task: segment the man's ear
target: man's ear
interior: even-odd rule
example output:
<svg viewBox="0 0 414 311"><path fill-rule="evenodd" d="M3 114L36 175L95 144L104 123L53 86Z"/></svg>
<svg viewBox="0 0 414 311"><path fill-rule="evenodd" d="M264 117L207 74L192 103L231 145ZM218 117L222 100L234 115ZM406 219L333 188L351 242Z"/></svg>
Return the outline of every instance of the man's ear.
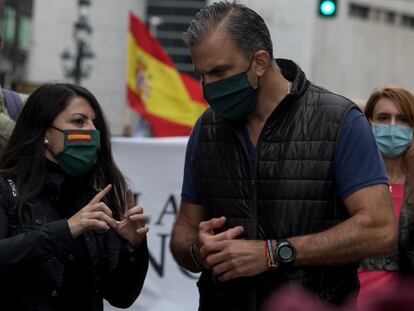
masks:
<svg viewBox="0 0 414 311"><path fill-rule="evenodd" d="M272 61L268 52L264 50L260 50L256 52L255 52L254 56L253 65L253 69L258 77L262 76L266 70L269 68Z"/></svg>

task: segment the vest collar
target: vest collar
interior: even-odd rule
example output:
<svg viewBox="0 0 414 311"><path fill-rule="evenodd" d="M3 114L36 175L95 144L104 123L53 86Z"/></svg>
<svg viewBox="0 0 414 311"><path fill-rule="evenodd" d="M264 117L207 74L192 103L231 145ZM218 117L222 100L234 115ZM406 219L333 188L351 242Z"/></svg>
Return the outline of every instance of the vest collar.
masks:
<svg viewBox="0 0 414 311"><path fill-rule="evenodd" d="M301 96L306 89L309 85L309 81L307 79L305 74L297 64L291 60L285 59L274 59L279 67L284 78L293 83L292 84L289 96L290 95L296 98Z"/></svg>

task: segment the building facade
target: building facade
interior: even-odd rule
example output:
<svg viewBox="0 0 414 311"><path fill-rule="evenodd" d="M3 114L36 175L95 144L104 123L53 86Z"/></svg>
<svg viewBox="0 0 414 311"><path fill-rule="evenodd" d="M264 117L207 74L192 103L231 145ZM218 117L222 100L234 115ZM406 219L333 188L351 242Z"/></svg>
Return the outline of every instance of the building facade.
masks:
<svg viewBox="0 0 414 311"><path fill-rule="evenodd" d="M400 85L414 93L414 63L412 55L414 48L414 1L410 0L337 0L338 7L336 16L331 18L322 18L319 13L319 1L315 0L305 1L301 0L279 1L265 0L259 1L245 0L240 2L244 3L253 8L263 16L270 29L274 45L275 57L290 58L298 63L313 82L352 99L362 106L374 88L386 84Z"/></svg>
<svg viewBox="0 0 414 311"><path fill-rule="evenodd" d="M0 85L9 88L19 88L19 82L23 80L25 75L25 68L26 62L30 48L31 36L32 10L32 0L0 0L0 27L1 41L0 74Z"/></svg>
<svg viewBox="0 0 414 311"><path fill-rule="evenodd" d="M191 21L200 8L204 7L208 1L205 0L153 0L148 1L147 12L147 22L151 31L157 38L171 58L178 70L185 73L190 74L194 73L190 55L188 49L184 44L182 37L183 32L187 29Z"/></svg>
<svg viewBox="0 0 414 311"><path fill-rule="evenodd" d="M414 48L414 1L406 0L337 0L338 8L336 16L332 18L322 18L318 13L319 0L294 0L284 1L262 0L238 0L257 11L265 20L270 30L274 45L275 57L290 58L300 65L311 81L363 104L374 87L385 84L397 84L414 92L412 52ZM121 135L127 123L136 123L135 114L126 108L126 53L128 26L128 12L131 11L144 20L161 43L180 71L192 73L192 65L188 49L183 45L181 37L195 13L201 6L214 1L198 0L91 0L90 22L93 30L89 43L95 55L91 62L91 74L81 82L94 93L102 105L109 120L114 135ZM0 72L8 71L20 77L20 83L27 85L37 85L49 81L69 81L63 74L61 56L64 49L73 48L73 25L77 17L77 0L34 0L32 5L30 46L23 62L21 58L15 60L16 66L24 65L19 70L1 61ZM16 3L20 1L0 1L0 5L5 2ZM11 57L17 57L14 53L6 50Z"/></svg>

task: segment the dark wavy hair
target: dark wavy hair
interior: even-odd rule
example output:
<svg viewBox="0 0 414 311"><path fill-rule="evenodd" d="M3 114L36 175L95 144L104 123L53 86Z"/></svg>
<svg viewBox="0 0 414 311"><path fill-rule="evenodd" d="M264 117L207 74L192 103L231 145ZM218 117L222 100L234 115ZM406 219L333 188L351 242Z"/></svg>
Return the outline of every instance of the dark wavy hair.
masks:
<svg viewBox="0 0 414 311"><path fill-rule="evenodd" d="M100 131L101 147L97 161L88 173L84 177L87 183L97 188L102 188L108 184L112 184L112 190L106 195L107 202L117 220L122 217L126 204L126 192L127 186L125 180L113 159L110 138L110 131L102 110L95 96L85 88L77 85L62 83L52 83L41 86L29 96L18 118L14 129L9 140L0 163L0 174L15 181L19 196L16 203L20 214L24 203L38 194L44 186L47 160L45 154L45 146L44 141L45 133L59 114L64 110L73 98L80 97L86 99L96 114L95 128Z"/></svg>

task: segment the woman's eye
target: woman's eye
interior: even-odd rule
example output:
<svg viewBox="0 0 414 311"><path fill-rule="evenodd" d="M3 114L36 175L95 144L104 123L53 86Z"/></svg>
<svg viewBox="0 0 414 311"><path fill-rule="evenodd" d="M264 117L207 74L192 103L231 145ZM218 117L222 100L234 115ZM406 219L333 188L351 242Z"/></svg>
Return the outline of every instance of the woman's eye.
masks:
<svg viewBox="0 0 414 311"><path fill-rule="evenodd" d="M404 116L401 116L397 118L398 121L406 123L408 122L408 118Z"/></svg>
<svg viewBox="0 0 414 311"><path fill-rule="evenodd" d="M83 125L84 124L84 120L82 119L76 119L72 121L74 124L79 125Z"/></svg>

